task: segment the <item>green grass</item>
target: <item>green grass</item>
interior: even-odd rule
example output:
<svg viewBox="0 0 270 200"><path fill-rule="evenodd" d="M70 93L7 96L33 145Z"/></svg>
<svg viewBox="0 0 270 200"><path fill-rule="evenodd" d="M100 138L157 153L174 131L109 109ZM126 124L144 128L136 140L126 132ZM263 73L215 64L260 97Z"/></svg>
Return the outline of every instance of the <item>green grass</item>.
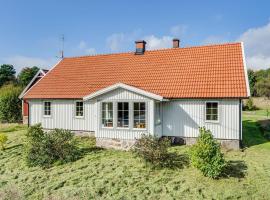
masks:
<svg viewBox="0 0 270 200"><path fill-rule="evenodd" d="M80 147L84 150L85 154L82 158L74 162L46 169L36 167L30 168L26 166L23 157L23 150L24 136L26 128L18 125L0 126L0 132L5 132L8 136L9 140L7 148L4 152L0 152L0 199L8 198L13 199L107 199L270 199L270 174L270 143L262 136L260 127L258 121L265 118L265 117L259 113L244 113L244 139L247 147L242 151L234 151L226 152L225 155L230 164L225 177L218 180L213 180L202 176L199 171L189 166L184 162L173 169L152 169L144 164L141 160L133 156L131 152L98 149L94 147L94 140L86 138L80 139ZM181 160L185 157L188 147L182 146L170 147L170 151L176 153Z"/></svg>

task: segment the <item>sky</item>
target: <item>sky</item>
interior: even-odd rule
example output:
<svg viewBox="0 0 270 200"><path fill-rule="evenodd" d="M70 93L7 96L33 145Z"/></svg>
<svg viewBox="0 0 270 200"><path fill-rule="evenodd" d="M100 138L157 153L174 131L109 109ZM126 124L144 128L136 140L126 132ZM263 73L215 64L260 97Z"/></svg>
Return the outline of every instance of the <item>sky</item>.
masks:
<svg viewBox="0 0 270 200"><path fill-rule="evenodd" d="M246 58L248 68L257 69L270 68L270 1L227 0L221 1L211 1L207 0L201 1L179 1L169 0L165 1L151 0L146 1L140 0L106 0L48 0L44 1L38 0L0 0L0 64L13 64L18 72L24 67L38 66L44 68L49 69L59 61L61 46L61 37L63 33L65 38L64 47L64 57L89 55L130 51L134 51L135 45L134 41L144 39L147 43L147 49L171 48L173 39L178 37L181 41L180 46L183 47L240 41L244 42Z"/></svg>

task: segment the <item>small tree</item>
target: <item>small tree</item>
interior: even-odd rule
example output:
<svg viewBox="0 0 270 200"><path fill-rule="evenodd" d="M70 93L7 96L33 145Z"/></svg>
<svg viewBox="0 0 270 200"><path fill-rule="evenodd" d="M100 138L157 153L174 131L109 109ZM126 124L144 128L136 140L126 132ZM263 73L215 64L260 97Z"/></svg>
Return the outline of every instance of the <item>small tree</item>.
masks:
<svg viewBox="0 0 270 200"><path fill-rule="evenodd" d="M21 110L21 102L18 98L23 88L12 85L5 85L7 86L3 86L0 90L0 121L3 122L7 122L11 123L20 121L22 119Z"/></svg>
<svg viewBox="0 0 270 200"><path fill-rule="evenodd" d="M212 134L210 130L206 130L206 129L207 128L203 127L199 129L200 133L196 144L192 146L189 152L191 163L194 167L198 168L203 174L205 176L213 178L218 178L221 174L225 168L226 164L223 154L221 152L221 148L219 143L214 139Z"/></svg>
<svg viewBox="0 0 270 200"><path fill-rule="evenodd" d="M12 65L4 64L0 66L0 87L4 85L5 84L11 83L15 82L16 78L15 76L16 72L13 66Z"/></svg>
<svg viewBox="0 0 270 200"><path fill-rule="evenodd" d="M26 67L22 69L18 76L18 82L21 86L25 87L33 78L39 70L39 68L35 66L33 67Z"/></svg>
<svg viewBox="0 0 270 200"><path fill-rule="evenodd" d="M251 97L247 100L246 104L245 109L250 111L255 110L255 106L254 105L253 100Z"/></svg>
<svg viewBox="0 0 270 200"><path fill-rule="evenodd" d="M0 146L1 150L4 150L5 149L5 145L8 140L8 138L4 133L0 133Z"/></svg>

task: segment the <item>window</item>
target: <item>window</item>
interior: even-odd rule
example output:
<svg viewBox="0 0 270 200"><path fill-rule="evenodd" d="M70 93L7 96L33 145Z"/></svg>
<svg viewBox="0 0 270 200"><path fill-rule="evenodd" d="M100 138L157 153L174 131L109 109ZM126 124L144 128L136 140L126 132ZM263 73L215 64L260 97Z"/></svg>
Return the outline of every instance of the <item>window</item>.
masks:
<svg viewBox="0 0 270 200"><path fill-rule="evenodd" d="M51 116L51 102L46 102L48 101L44 102L44 116Z"/></svg>
<svg viewBox="0 0 270 200"><path fill-rule="evenodd" d="M83 117L84 113L84 105L82 101L77 101L76 104L76 111L75 116L78 117Z"/></svg>
<svg viewBox="0 0 270 200"><path fill-rule="evenodd" d="M206 121L218 121L218 103L216 102L206 102Z"/></svg>
<svg viewBox="0 0 270 200"><path fill-rule="evenodd" d="M128 128L129 126L129 103L127 102L118 102L117 107L118 111L117 114L118 112L117 121L117 127L121 127Z"/></svg>
<svg viewBox="0 0 270 200"><path fill-rule="evenodd" d="M145 102L134 102L134 123L133 127L136 128L146 128L146 109Z"/></svg>
<svg viewBox="0 0 270 200"><path fill-rule="evenodd" d="M102 105L102 126L105 127L113 127L113 103L111 102L103 102Z"/></svg>

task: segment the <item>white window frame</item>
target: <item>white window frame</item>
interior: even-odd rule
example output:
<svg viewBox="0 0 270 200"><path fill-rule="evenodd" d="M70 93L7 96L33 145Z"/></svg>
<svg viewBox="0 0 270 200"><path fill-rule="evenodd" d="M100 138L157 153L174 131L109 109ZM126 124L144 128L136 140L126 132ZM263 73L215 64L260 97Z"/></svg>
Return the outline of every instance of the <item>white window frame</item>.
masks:
<svg viewBox="0 0 270 200"><path fill-rule="evenodd" d="M113 101L102 101L100 104L100 119L99 117L100 121L100 124L102 129L114 129L115 125L115 116L114 112L115 114L114 103ZM103 121L102 123L103 119L103 107L102 109L103 103L112 103L112 109L113 113L112 116L112 120L113 126L111 127L103 126Z"/></svg>
<svg viewBox="0 0 270 200"><path fill-rule="evenodd" d="M52 101L43 101L43 117L51 117L52 115ZM45 103L46 103L49 102L50 104L50 115L45 115Z"/></svg>
<svg viewBox="0 0 270 200"><path fill-rule="evenodd" d="M132 103L131 101L123 100L118 100L120 101L116 101L116 107L115 105L116 109L116 129L126 129L124 130L130 129L131 125L131 120L130 122L131 118L131 111L130 113L131 109L131 103ZM118 103L128 103L128 126L126 127L118 127ZM122 111L124 111L123 109Z"/></svg>
<svg viewBox="0 0 270 200"><path fill-rule="evenodd" d="M220 105L219 101L206 101L205 104L205 111L204 115L205 119L205 122L210 123L219 123L220 119L220 108L219 103ZM215 120L207 120L207 103L217 103L217 118L219 119Z"/></svg>
<svg viewBox="0 0 270 200"><path fill-rule="evenodd" d="M84 101L77 100L76 102L75 100L75 106L74 104L75 108L75 113L74 111L75 118L84 118L85 110ZM77 113L77 104L78 102L82 102L83 104L82 108L83 106L83 115L82 116L78 116L76 115Z"/></svg>
<svg viewBox="0 0 270 200"><path fill-rule="evenodd" d="M148 116L147 113L147 103L144 101L133 101L132 104L132 129L135 130L147 130L147 125L148 125L147 121L148 123L147 116ZM145 128L135 128L134 125L134 110L135 112L134 108L134 104L137 103L145 103Z"/></svg>

